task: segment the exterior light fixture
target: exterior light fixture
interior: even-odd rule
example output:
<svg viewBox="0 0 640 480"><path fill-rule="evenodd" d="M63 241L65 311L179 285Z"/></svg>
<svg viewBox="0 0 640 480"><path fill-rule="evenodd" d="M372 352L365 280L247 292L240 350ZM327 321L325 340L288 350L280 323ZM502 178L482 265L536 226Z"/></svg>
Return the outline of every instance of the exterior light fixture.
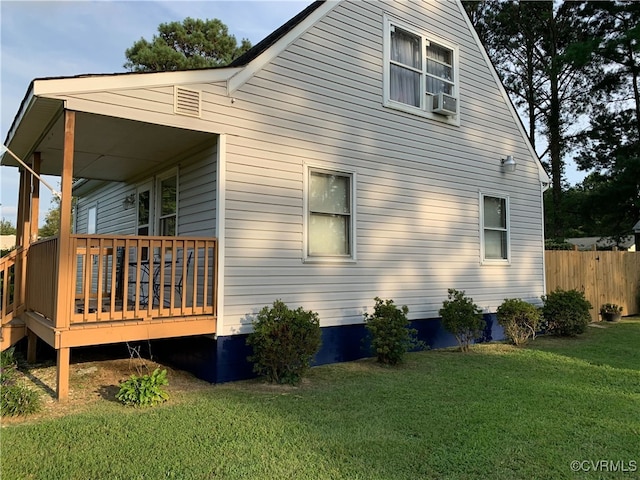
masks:
<svg viewBox="0 0 640 480"><path fill-rule="evenodd" d="M124 209L127 210L135 205L135 194L131 194L127 196L124 199L122 204Z"/></svg>
<svg viewBox="0 0 640 480"><path fill-rule="evenodd" d="M508 155L506 158L501 160L501 164L504 171L510 173L515 171L516 169L516 162L513 157L514 156Z"/></svg>

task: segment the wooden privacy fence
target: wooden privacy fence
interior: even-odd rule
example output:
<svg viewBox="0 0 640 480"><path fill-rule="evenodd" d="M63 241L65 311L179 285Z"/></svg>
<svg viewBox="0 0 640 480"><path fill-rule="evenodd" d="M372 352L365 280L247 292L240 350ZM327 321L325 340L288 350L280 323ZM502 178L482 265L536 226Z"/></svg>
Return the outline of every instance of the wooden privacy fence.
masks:
<svg viewBox="0 0 640 480"><path fill-rule="evenodd" d="M601 305L605 303L614 303L623 306L623 315L631 315L639 313L638 296L640 292L640 252L600 251L545 251L546 278L547 292L551 292L560 287L565 290L574 289L584 292L586 298L592 305L591 316L594 321L600 320L599 311Z"/></svg>

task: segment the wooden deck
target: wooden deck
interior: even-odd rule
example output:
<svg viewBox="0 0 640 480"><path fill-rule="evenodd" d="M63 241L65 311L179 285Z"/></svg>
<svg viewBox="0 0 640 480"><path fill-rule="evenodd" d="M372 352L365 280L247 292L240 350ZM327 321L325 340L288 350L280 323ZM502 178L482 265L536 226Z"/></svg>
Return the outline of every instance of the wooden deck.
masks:
<svg viewBox="0 0 640 480"><path fill-rule="evenodd" d="M61 251L58 237L44 239L14 251L0 260L0 300L2 319L2 350L31 332L30 341L36 336L58 350L64 350L68 356L68 348L120 342L208 334L216 333L217 242L216 238L94 235L71 235L67 254ZM60 268L59 263L67 263L67 268ZM70 308L60 308L61 302Z"/></svg>

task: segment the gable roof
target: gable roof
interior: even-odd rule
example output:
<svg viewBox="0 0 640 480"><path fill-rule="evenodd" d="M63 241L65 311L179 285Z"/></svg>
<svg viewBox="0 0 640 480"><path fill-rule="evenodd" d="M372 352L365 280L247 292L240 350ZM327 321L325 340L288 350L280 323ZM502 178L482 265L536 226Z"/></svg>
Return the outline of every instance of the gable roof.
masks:
<svg viewBox="0 0 640 480"><path fill-rule="evenodd" d="M32 81L6 137L5 145L11 144L21 128L26 122L25 130L44 128L62 108L62 100L46 97L53 95L61 96L65 93L106 89L146 87L161 85L227 81L227 94L231 95L283 51L300 36L311 28L330 11L345 0L317 0L311 4L227 66L190 70L182 70L163 72L128 72L93 75L81 75L69 77L53 77L36 79ZM551 181L528 138L521 120L467 14L460 0L455 0L473 38L490 69L503 98L532 156L537 163L540 183L547 186ZM25 138L20 149L15 152L24 157L29 154L29 146L36 138ZM1 158L1 164L12 164L4 153Z"/></svg>
<svg viewBox="0 0 640 480"><path fill-rule="evenodd" d="M322 5L327 0L316 0L302 11L288 21L266 37L242 55L230 63L227 67L236 67L245 66L275 44L279 40L295 28L299 24Z"/></svg>

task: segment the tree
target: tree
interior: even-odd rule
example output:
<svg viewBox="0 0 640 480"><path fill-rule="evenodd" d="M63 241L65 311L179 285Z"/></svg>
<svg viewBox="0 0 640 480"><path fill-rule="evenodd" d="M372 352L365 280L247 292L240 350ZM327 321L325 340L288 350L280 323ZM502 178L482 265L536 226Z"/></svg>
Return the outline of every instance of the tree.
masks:
<svg viewBox="0 0 640 480"><path fill-rule="evenodd" d="M8 220L7 220L3 218L0 221L0 235L16 235L17 233L15 226Z"/></svg>
<svg viewBox="0 0 640 480"><path fill-rule="evenodd" d="M585 210L589 211L598 230L598 235L607 236L618 241L625 235L630 234L632 226L640 219L640 74L640 4L633 2L589 2L585 10L597 27L595 41L590 46L593 60L599 67L591 92L595 102L590 114L590 127L581 137L581 147L575 161L581 170L591 172L583 183L584 190L588 192Z"/></svg>
<svg viewBox="0 0 640 480"><path fill-rule="evenodd" d="M527 119L530 140L535 147L537 133L546 137L547 149L538 156L549 165L552 179L552 203L549 211L553 235L559 236L562 232L562 178L565 158L574 137L570 132L587 109L591 98L589 94L589 81L594 77L589 73L592 66L589 55L578 55L574 45L586 43L592 36L593 26L588 16L582 14L583 2L525 2L492 2L483 6L474 1L465 5L477 30L481 33L484 44L511 98Z"/></svg>
<svg viewBox="0 0 640 480"><path fill-rule="evenodd" d="M41 238L49 237L58 235L60 230L60 217L61 201L59 197L54 195L51 201L51 205L45 216L44 225L39 229L38 234ZM72 209L76 202L76 198L72 198ZM69 227L70 231L72 228L72 223Z"/></svg>
<svg viewBox="0 0 640 480"><path fill-rule="evenodd" d="M43 226L39 228L38 235L42 238L54 236L58 235L60 228L60 199L56 196L52 196L52 203L49 209L46 214L44 224Z"/></svg>
<svg viewBox="0 0 640 480"><path fill-rule="evenodd" d="M154 35L151 41L142 38L134 43L132 47L126 50L125 55L128 61L123 66L132 71L163 71L193 69L221 66L226 65L251 48L251 43L245 38L238 47L235 36L229 34L227 26L218 19L208 20L193 19L188 17L181 22L161 23L158 28L159 35Z"/></svg>

